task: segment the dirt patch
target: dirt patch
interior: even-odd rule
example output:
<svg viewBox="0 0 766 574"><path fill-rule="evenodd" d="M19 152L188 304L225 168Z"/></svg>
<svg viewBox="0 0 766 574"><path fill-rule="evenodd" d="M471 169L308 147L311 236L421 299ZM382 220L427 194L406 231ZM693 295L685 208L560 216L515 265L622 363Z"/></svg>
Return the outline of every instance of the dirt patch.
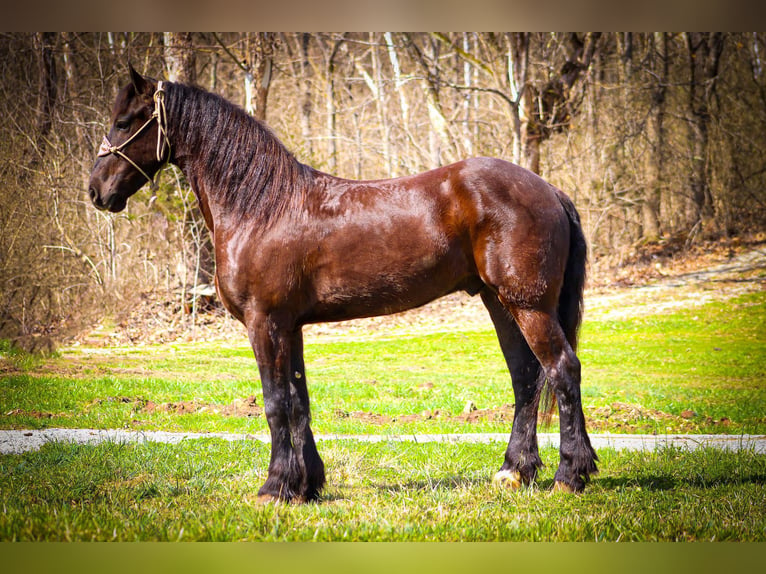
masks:
<svg viewBox="0 0 766 574"><path fill-rule="evenodd" d="M163 403L155 403L152 401L146 401L140 412L149 413L188 414L206 413L205 412L224 416L241 417L260 417L263 413L263 408L257 404L256 396L252 395L243 399L236 399L232 402L224 405L199 401L183 401Z"/></svg>
<svg viewBox="0 0 766 574"><path fill-rule="evenodd" d="M258 405L256 396L252 395L246 398L236 399L228 404L218 404L201 401L182 401L162 403L157 403L134 397L107 397L94 400L86 404L83 410L87 412L97 406L107 403L118 403L131 405L136 413L165 413L174 415L193 414L208 412L213 414L230 417L260 417L263 413L263 407ZM71 413L57 413L34 410L14 409L3 413L6 416L23 416L37 419L70 418L75 415Z"/></svg>
<svg viewBox="0 0 766 574"><path fill-rule="evenodd" d="M610 405L586 409L586 425L589 432L644 432L653 433L660 429L675 432L698 433L700 426L716 426L722 429L731 425L731 421L726 417L715 419L706 415L701 415L689 409L683 411L678 415L673 414L635 404L615 402ZM380 426L396 423L410 423L431 420L474 424L484 422L498 422L507 423L509 431L514 418L514 405L510 404L489 408L477 408L468 404L462 413L456 414L447 412L441 409L428 410L418 413L390 416L372 412L335 410L334 414L335 418L347 418L371 425ZM558 414L552 414L551 424L558 424Z"/></svg>
<svg viewBox="0 0 766 574"><path fill-rule="evenodd" d="M23 370L18 368L18 367L8 360L0 356L0 377L7 377L26 374Z"/></svg>
<svg viewBox="0 0 766 574"><path fill-rule="evenodd" d="M716 419L706 415L700 415L694 411L687 409L676 415L634 404L615 402L610 405L601 407L588 409L586 413L586 422L589 432L609 431L626 432L634 432L640 430L646 430L650 431L658 426L663 429L669 428L676 432L697 433L701 425L705 426L714 425L724 427L730 426L731 422L727 417Z"/></svg>
<svg viewBox="0 0 766 574"><path fill-rule="evenodd" d="M390 416L370 412L360 411L347 412L336 408L334 414L336 418L349 418L373 425L384 425L392 423L409 423L430 420L449 422L474 423L483 422L512 422L514 415L514 404L505 404L499 407L479 409L480 408L466 408L461 414L453 414L440 409L426 410L418 414L409 414Z"/></svg>
<svg viewBox="0 0 766 574"><path fill-rule="evenodd" d="M73 414L67 413L59 413L45 412L34 410L14 409L3 414L6 416L17 416L28 417L36 419L66 418L71 418Z"/></svg>

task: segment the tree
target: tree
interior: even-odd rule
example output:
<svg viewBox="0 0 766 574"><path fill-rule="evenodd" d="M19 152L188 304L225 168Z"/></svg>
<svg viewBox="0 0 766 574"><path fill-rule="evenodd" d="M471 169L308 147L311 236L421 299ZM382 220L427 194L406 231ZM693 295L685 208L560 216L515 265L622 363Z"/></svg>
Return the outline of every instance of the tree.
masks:
<svg viewBox="0 0 766 574"><path fill-rule="evenodd" d="M660 214L663 184L665 179L666 135L665 119L666 115L669 65L668 58L668 33L662 32L653 34L649 38L649 53L647 58L648 72L653 81L651 91L651 106L647 120L647 136L652 152L646 165L648 174L648 186L642 206L643 224L643 239L651 241L657 240L661 234Z"/></svg>
<svg viewBox="0 0 766 574"><path fill-rule="evenodd" d="M714 205L710 187L710 131L713 108L715 101L720 59L724 46L724 35L720 33L686 33L689 63L689 96L688 105L689 113L688 122L692 170L689 183L694 210L689 214L693 229L699 226L708 227L713 226Z"/></svg>
<svg viewBox="0 0 766 574"><path fill-rule="evenodd" d="M533 83L530 89L532 93L526 93L522 98L523 118L522 135L523 154L526 167L536 173L540 173L540 159L541 143L555 133L567 129L578 111L585 87L583 79L590 67L599 44L600 33L587 33L581 36L575 32L558 39L549 39L542 35L537 35L536 40L538 47L548 60L547 74Z"/></svg>
<svg viewBox="0 0 766 574"><path fill-rule="evenodd" d="M454 146L440 97L441 77L442 73L439 62L440 50L440 43L430 36L426 36L424 46L420 47L411 34L402 34L404 45L412 59L417 65L422 77L421 84L426 101L430 128L429 133L430 167L436 167L442 164L442 155L448 163L455 160Z"/></svg>
<svg viewBox="0 0 766 574"><path fill-rule="evenodd" d="M163 35L164 39L164 54L167 72L168 81L195 84L197 79L196 68L196 54L191 33L187 33L165 32Z"/></svg>
<svg viewBox="0 0 766 574"><path fill-rule="evenodd" d="M48 32L34 34L35 44L38 54L39 80L37 131L35 141L35 146L31 168L37 167L45 154L46 146L46 140L52 130L54 114L58 91L58 77L56 61L54 57L54 51L57 40L56 34Z"/></svg>
<svg viewBox="0 0 766 574"><path fill-rule="evenodd" d="M266 119L267 103L273 72L273 66L275 34L266 32L248 33L246 37L246 49L248 56L245 87L246 95L246 111L258 119L263 121Z"/></svg>

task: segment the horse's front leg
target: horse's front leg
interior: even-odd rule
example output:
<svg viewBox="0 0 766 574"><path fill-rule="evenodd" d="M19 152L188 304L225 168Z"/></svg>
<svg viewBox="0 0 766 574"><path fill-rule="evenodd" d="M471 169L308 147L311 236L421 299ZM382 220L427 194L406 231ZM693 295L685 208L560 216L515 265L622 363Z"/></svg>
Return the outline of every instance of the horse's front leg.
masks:
<svg viewBox="0 0 766 574"><path fill-rule="evenodd" d="M289 375L290 387L291 409L289 413L290 427L294 453L301 473L301 482L297 491L299 497L306 501L310 501L316 499L325 482L324 465L318 453L310 426L311 419L310 408L303 354L303 339L301 330L297 329L292 333L290 349L291 362Z"/></svg>
<svg viewBox="0 0 766 574"><path fill-rule="evenodd" d="M248 332L258 365L263 391L265 412L271 435L271 456L266 481L259 491L259 500L265 502L278 500L289 501L306 501L315 499L324 482L324 469L316 449L309 425L310 417L302 354L302 340L300 332L287 322L271 315L257 315L248 322Z"/></svg>
<svg viewBox="0 0 766 574"><path fill-rule="evenodd" d="M299 474L292 446L290 434L289 415L291 408L291 399L287 374L290 364L290 337L271 316L257 316L248 323L249 338L258 364L262 387L265 412L271 435L271 453L267 480L258 492L260 501L283 500L288 501L294 499L299 481Z"/></svg>

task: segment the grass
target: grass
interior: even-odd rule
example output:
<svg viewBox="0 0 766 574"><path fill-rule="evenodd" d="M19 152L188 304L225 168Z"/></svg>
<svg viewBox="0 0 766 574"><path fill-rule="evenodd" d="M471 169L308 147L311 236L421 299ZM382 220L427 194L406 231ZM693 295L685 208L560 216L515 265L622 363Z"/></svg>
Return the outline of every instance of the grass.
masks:
<svg viewBox="0 0 766 574"><path fill-rule="evenodd" d="M551 541L638 540L766 540L766 457L749 452L662 450L656 453L600 451L600 472L581 496L548 493L559 453L546 448L541 453L546 464L535 487L514 493L493 487L489 480L501 462L504 444L320 442L320 450L327 465L328 483L322 503L300 506L255 504L255 496L268 464L268 446L257 441L229 442L209 439L173 444L46 445L38 452L0 456L0 540L547 540ZM766 433L766 292L682 312L618 321L589 321L584 325L579 353L583 363L583 402L591 431L656 432ZM89 427L267 433L264 416L227 416L225 407L253 394L262 405L255 361L244 343L240 345L187 344L107 349L66 349L56 357L29 357L0 346L0 428ZM306 353L315 431L325 433L363 433L509 431L513 397L494 333L485 331L349 342L307 342ZM469 400L479 409L463 413ZM184 403L184 412L171 407Z"/></svg>
<svg viewBox="0 0 766 574"><path fill-rule="evenodd" d="M608 541L763 540L766 529L766 458L748 452L723 454L713 450L686 452L670 449L651 454L601 451L601 472L582 496L548 493L558 453L548 448L541 452L546 465L536 488L513 492L491 486L489 478L496 468L502 445L360 443L345 441L323 445L329 481L322 503L298 506L256 504L254 495L263 478L268 456L268 445L207 439L180 445L159 444L82 446L49 444L37 453L2 457L0 464L0 491L4 492L0 526L0 540L75 540L320 541Z"/></svg>
<svg viewBox="0 0 766 574"><path fill-rule="evenodd" d="M766 293L758 293L684 312L618 321L585 321L579 353L583 364L583 402L590 430L626 433L766 433ZM0 428L78 427L247 432L267 432L266 420L255 408L250 417L226 415L226 406L251 396L262 406L257 367L246 341L234 346L201 343L107 349L69 349L59 356L31 359L6 353L0 388ZM513 397L510 381L493 331L432 334L388 339L334 342L306 342L306 357L315 431L323 433L504 432L511 426ZM463 413L470 402L478 410ZM161 408L146 408L150 401Z"/></svg>

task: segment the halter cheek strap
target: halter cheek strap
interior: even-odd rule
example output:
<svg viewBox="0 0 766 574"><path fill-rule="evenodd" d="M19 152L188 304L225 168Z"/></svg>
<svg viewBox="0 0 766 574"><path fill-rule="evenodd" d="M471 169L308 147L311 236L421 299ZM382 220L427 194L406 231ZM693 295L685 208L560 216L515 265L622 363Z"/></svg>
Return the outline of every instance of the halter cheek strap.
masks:
<svg viewBox="0 0 766 574"><path fill-rule="evenodd" d="M118 146L113 146L105 135L98 150L98 157L103 157L112 154L122 158L128 162L136 169L150 182L152 190L157 190L156 177L161 169L170 159L171 146L167 134L167 114L164 101L165 93L163 82L159 80L157 89L153 95L155 107L150 118L127 140ZM156 118L158 125L158 133L156 151L157 159L161 164L155 175L155 180L151 177L122 151L147 128ZM167 156L164 155L167 148Z"/></svg>

